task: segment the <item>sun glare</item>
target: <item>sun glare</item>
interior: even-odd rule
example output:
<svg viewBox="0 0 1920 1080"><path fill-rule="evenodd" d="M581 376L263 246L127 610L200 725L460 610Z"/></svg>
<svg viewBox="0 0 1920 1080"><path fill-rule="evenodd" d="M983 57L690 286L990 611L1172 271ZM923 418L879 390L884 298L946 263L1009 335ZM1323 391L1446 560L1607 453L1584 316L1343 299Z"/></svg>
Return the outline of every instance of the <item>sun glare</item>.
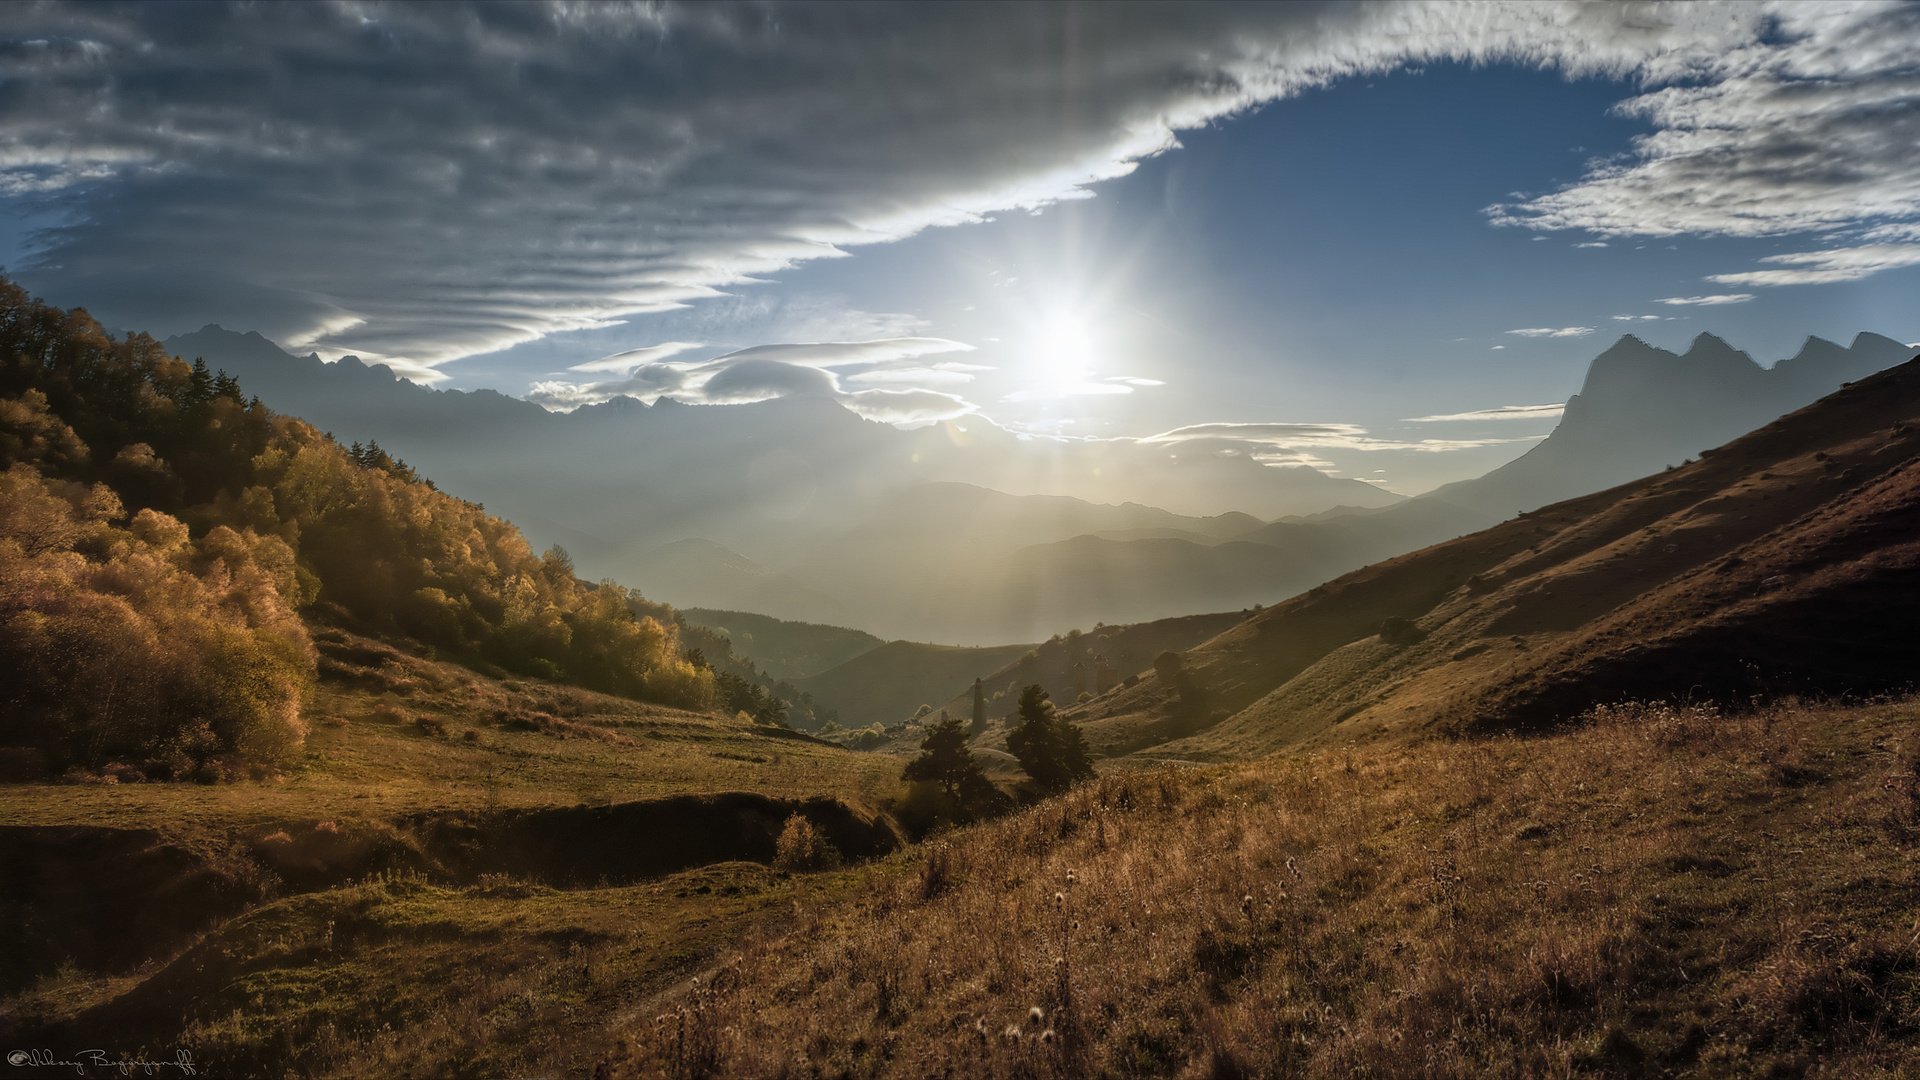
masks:
<svg viewBox="0 0 1920 1080"><path fill-rule="evenodd" d="M1034 340L1033 370L1038 387L1042 392L1061 395L1070 394L1093 379L1098 346L1093 328L1085 318L1076 312L1064 311L1052 314L1040 326Z"/></svg>
<svg viewBox="0 0 1920 1080"><path fill-rule="evenodd" d="M1043 327L1038 342L1038 368L1050 377L1048 381L1071 381L1084 375L1090 365L1092 348L1090 331L1084 321L1075 314L1062 313L1052 316Z"/></svg>

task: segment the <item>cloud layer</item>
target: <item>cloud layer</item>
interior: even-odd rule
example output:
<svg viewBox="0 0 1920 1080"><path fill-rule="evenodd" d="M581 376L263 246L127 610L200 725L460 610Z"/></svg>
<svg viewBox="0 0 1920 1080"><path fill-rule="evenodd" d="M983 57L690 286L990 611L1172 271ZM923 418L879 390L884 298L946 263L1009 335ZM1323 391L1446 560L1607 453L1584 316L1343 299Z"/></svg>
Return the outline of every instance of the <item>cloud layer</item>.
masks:
<svg viewBox="0 0 1920 1080"><path fill-rule="evenodd" d="M1699 11L1703 20L1723 19L1719 50L1688 47L1650 58L1638 69L1646 79L1667 84L1623 103L1618 111L1649 120L1658 128L1621 160L1598 162L1587 177L1563 190L1491 211L1497 221L1612 235L1667 236L1683 234L1766 236L1920 218L1920 5L1873 3L1770 3ZM1750 36L1732 28L1750 19L1744 29L1763 31Z"/></svg>
<svg viewBox="0 0 1920 1080"><path fill-rule="evenodd" d="M1744 303L1754 299L1754 294L1745 293L1719 294L1661 298L1654 302L1675 306L1720 306ZM1648 315L1641 318L1655 318ZM1714 280L1724 280L1723 277Z"/></svg>
<svg viewBox="0 0 1920 1080"><path fill-rule="evenodd" d="M1920 265L1920 244L1874 244L1853 247L1777 255L1764 258L1760 262L1787 266L1792 268L1712 275L1708 280L1727 285L1769 286L1799 284L1825 284L1857 280L1885 270ZM1693 303L1711 298L1694 298Z"/></svg>
<svg viewBox="0 0 1920 1080"><path fill-rule="evenodd" d="M1243 453L1266 463L1306 464L1327 469L1330 464L1313 455L1315 450L1447 452L1481 447L1535 441L1546 437L1546 433L1508 438L1396 440L1376 438L1360 425L1345 423L1241 423L1219 422L1185 426L1137 441L1145 444L1180 445L1199 452ZM1451 419L1455 417L1435 417L1426 419Z"/></svg>
<svg viewBox="0 0 1920 1080"><path fill-rule="evenodd" d="M1123 6L983 5L378 4L338 1L292 5L9 5L0 10L0 193L19 214L61 214L25 276L53 298L107 298L109 318L164 329L171 318L249 324L292 346L380 359L419 379L456 357L700 300L794 263L1000 210L1068 198L1174 144L1175 132L1343 76L1452 57L1636 76L1652 89L1625 105L1660 128L1625 161L1602 162L1573 187L1497 210L1498 220L1607 234L1717 232L1745 235L1913 222L1920 204L1915 7L1863 5L1455 3ZM1759 273L1839 273L1818 262Z"/></svg>
<svg viewBox="0 0 1920 1080"><path fill-rule="evenodd" d="M624 378L586 384L552 381L535 383L527 398L550 409L568 410L625 396L651 403L665 396L697 404L739 404L781 397L814 395L832 398L868 418L897 423L918 423L952 418L974 411L974 405L955 395L926 388L927 383L965 384L983 366L949 361L926 366L923 357L973 350L971 345L936 337L909 337L849 342L788 343L753 346L703 360L685 362L661 359L696 346L676 342L627 352L577 366L571 370L595 372L625 370ZM902 382L916 385L901 388L843 389L842 383Z"/></svg>
<svg viewBox="0 0 1920 1080"><path fill-rule="evenodd" d="M1508 330L1508 334L1526 337L1543 337L1558 338L1581 337L1589 335L1595 332L1595 327L1577 327L1551 328L1528 328Z"/></svg>
<svg viewBox="0 0 1920 1080"><path fill-rule="evenodd" d="M1504 406L1483 410L1452 414L1436 415L1408 418L1408 422L1435 422L1509 420L1539 420L1556 419L1563 414L1565 407L1562 403L1515 406Z"/></svg>

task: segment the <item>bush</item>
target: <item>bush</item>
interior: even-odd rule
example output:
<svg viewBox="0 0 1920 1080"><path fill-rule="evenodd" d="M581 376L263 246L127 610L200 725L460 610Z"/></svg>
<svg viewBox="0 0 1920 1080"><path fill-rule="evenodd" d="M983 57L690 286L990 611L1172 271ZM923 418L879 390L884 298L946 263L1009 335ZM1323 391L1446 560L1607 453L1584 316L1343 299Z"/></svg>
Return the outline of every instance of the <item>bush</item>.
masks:
<svg viewBox="0 0 1920 1080"><path fill-rule="evenodd" d="M800 872L831 869L841 865L841 854L822 833L803 815L796 813L788 818L776 843L775 868L791 872Z"/></svg>
<svg viewBox="0 0 1920 1080"><path fill-rule="evenodd" d="M1390 645L1403 646L1415 644L1423 640L1428 635L1412 621L1404 617L1394 616L1384 620L1378 632L1382 642Z"/></svg>

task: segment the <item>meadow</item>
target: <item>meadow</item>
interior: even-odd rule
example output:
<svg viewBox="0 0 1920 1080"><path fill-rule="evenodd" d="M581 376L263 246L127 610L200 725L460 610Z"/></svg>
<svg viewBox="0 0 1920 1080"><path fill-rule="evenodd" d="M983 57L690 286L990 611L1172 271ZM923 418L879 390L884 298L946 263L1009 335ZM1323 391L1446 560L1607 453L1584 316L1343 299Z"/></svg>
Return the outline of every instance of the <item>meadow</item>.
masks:
<svg viewBox="0 0 1920 1080"><path fill-rule="evenodd" d="M597 1076L1707 1076L1908 1076L1920 1067L1920 912L1915 906L1920 835L1920 706L1910 699L1855 706L1789 704L1734 716L1703 705L1606 707L1571 729L1544 736L1365 745L1210 768L1113 771L1066 796L920 846L876 865L859 896L812 912L798 926L758 929L671 1008L635 1018Z"/></svg>

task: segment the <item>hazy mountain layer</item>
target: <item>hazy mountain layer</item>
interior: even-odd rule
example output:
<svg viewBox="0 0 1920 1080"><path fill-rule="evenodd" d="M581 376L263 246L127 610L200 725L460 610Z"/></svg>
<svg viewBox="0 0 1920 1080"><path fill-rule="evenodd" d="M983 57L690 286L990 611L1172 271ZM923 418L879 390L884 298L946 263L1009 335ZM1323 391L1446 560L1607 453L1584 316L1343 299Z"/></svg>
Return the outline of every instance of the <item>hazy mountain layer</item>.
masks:
<svg viewBox="0 0 1920 1080"><path fill-rule="evenodd" d="M793 681L795 686L811 694L819 705L839 711L842 726L859 727L877 723L892 725L909 719L921 705L932 706L955 696L982 673L994 671L1033 647L1025 644L972 648L896 641L862 654L817 676Z"/></svg>
<svg viewBox="0 0 1920 1080"><path fill-rule="evenodd" d="M1468 537L1360 570L1259 614L1187 654L1182 667L1097 699L1076 712L1093 738L1111 752L1143 751L1184 756L1251 756L1311 738L1436 725L1495 728L1543 723L1607 702L1690 695L1729 700L1779 692L1871 692L1909 685L1920 662L1920 645L1907 629L1920 580L1920 359L1853 385L1678 469L1540 510Z"/></svg>
<svg viewBox="0 0 1920 1080"><path fill-rule="evenodd" d="M705 609L685 609L680 613L688 623L709 628L727 637L736 653L753 661L761 671L776 679L795 679L817 674L885 644L881 639L857 630L842 627L785 621L747 612Z"/></svg>
<svg viewBox="0 0 1920 1080"><path fill-rule="evenodd" d="M1144 502L1199 516L1238 510L1268 518L1341 505L1385 506L1400 497L1359 481L1334 479L1309 468L1269 468L1244 456L1176 455L1165 446L1020 437L976 416L909 432L861 418L829 398L800 395L750 405L688 406L666 399L651 407L627 397L560 415L495 392L431 391L349 358L335 365L288 354L262 337L210 327L166 340L168 349L235 373L274 407L303 416L347 439L379 440L438 477L472 472L522 479L530 465L569 498L584 493L644 502L624 506L579 505L553 523L628 543L706 535L757 559L762 552L740 538L773 523L794 521L874 498L879 492L913 482L945 480L973 483L1013 493L1070 495L1096 502ZM475 493L511 513L538 516L559 503L523 480L502 478ZM669 511L683 519L665 523L656 516Z"/></svg>
<svg viewBox="0 0 1920 1080"><path fill-rule="evenodd" d="M831 400L798 397L738 406L643 405L628 398L561 416L495 393L432 392L351 360L331 365L289 356L261 338L210 328L167 344L237 370L275 406L306 412L346 437L377 438L443 484L473 494L541 539L564 543L587 574L610 576L669 603L761 612L784 619L860 627L879 636L980 645L1041 638L1098 622L1129 623L1276 602L1346 571L1480 529L1520 511L1607 487L1681 461L1906 356L1897 341L1862 333L1849 348L1812 337L1796 356L1765 370L1718 338L1702 334L1682 356L1625 337L1598 356L1552 437L1500 470L1395 504L1379 490L1315 473L1194 454L1174 464L1131 445L1023 442L977 418L909 433L858 418ZM1169 498L1184 485L1189 503L1243 496L1238 508L1285 519L1266 525L1246 512L1191 516L1137 503L1105 506L1060 496L1007 494L1036 484L1035 468L1109 498L1120 478ZM1341 502L1352 512L1305 516Z"/></svg>

